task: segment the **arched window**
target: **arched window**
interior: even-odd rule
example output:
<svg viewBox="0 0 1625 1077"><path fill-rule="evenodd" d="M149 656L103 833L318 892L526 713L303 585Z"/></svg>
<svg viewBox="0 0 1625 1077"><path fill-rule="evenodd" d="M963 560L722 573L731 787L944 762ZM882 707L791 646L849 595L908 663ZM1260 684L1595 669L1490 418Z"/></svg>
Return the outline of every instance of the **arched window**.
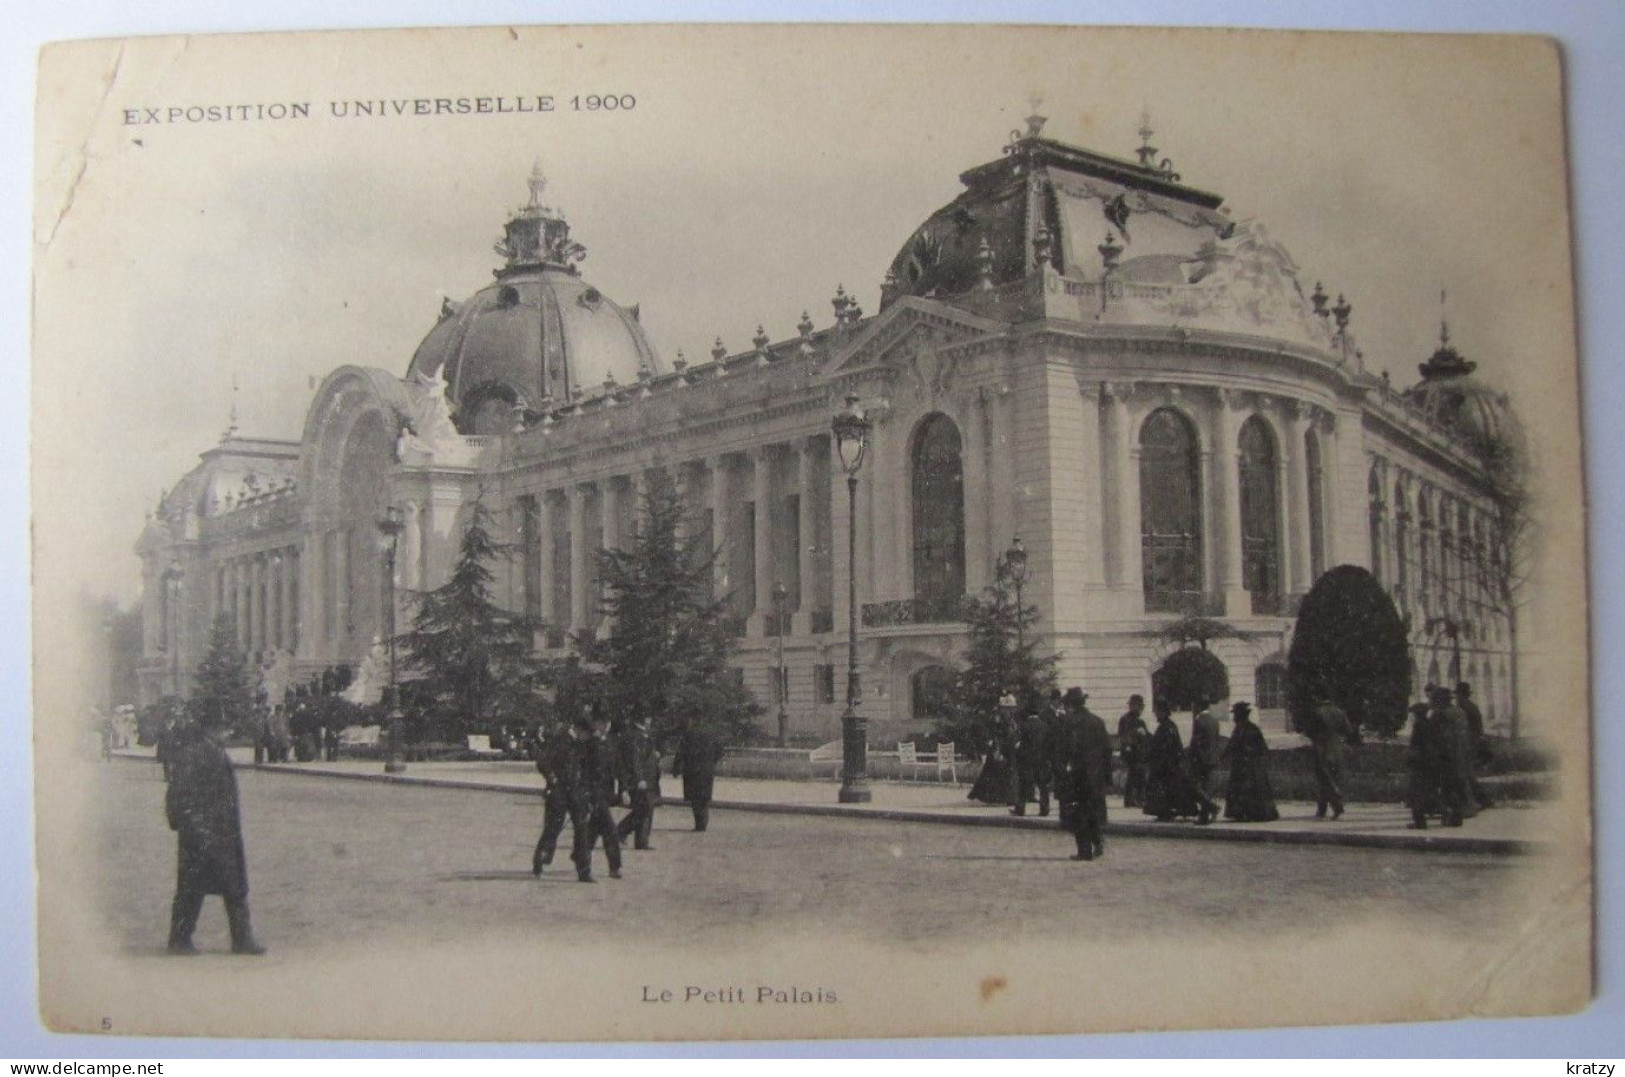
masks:
<svg viewBox="0 0 1625 1077"><path fill-rule="evenodd" d="M963 474L960 435L954 423L941 413L928 416L919 427L912 456L912 516L914 592L917 600L939 611L950 605L957 606L965 593L965 532L963 502Z"/></svg>
<svg viewBox="0 0 1625 1077"><path fill-rule="evenodd" d="M1243 425L1239 438L1240 460L1240 501L1243 585L1250 594L1252 611L1256 614L1277 613L1281 607L1281 577L1278 455L1274 436L1266 423L1255 415Z"/></svg>
<svg viewBox="0 0 1625 1077"><path fill-rule="evenodd" d="M1278 661L1271 661L1258 666L1255 671L1255 695L1254 704L1260 710L1282 709L1285 705L1286 666Z"/></svg>
<svg viewBox="0 0 1625 1077"><path fill-rule="evenodd" d="M1394 584L1393 589L1396 602L1403 614L1409 603L1410 552L1409 547L1411 517L1409 499L1405 483L1402 477L1395 485L1394 518Z"/></svg>
<svg viewBox="0 0 1625 1077"><path fill-rule="evenodd" d="M915 722L935 724L948 717L952 712L957 679L953 671L943 665L931 665L919 669L910 678L911 717Z"/></svg>
<svg viewBox="0 0 1625 1077"><path fill-rule="evenodd" d="M1417 513L1418 519L1418 593L1424 616L1430 616L1434 578L1433 541L1434 534L1428 495L1424 492L1418 495Z"/></svg>
<svg viewBox="0 0 1625 1077"><path fill-rule="evenodd" d="M1307 583L1311 586L1325 570L1324 531L1324 480L1320 442L1318 436L1312 429L1305 433L1304 456L1307 473L1307 501L1310 560L1310 577Z"/></svg>
<svg viewBox="0 0 1625 1077"><path fill-rule="evenodd" d="M1368 484L1368 515L1370 562L1372 574L1381 582L1389 584L1385 570L1383 523L1385 510L1381 480L1377 470L1374 466L1369 473Z"/></svg>
<svg viewBox="0 0 1625 1077"><path fill-rule="evenodd" d="M1143 586L1147 611L1168 611L1188 608L1200 599L1203 592L1201 491L1199 448L1196 433L1189 420L1175 410L1166 408L1152 412L1140 430L1140 472Z"/></svg>

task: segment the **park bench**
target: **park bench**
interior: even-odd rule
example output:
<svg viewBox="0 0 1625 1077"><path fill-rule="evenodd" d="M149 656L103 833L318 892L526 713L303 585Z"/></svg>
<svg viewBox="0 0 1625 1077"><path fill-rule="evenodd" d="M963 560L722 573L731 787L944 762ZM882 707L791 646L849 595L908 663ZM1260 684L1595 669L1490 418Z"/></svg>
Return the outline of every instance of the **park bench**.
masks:
<svg viewBox="0 0 1625 1077"><path fill-rule="evenodd" d="M833 764L831 777L838 774L844 761L843 744L839 739L821 745L811 750L808 755L809 771L812 777L818 777L818 768L825 764Z"/></svg>

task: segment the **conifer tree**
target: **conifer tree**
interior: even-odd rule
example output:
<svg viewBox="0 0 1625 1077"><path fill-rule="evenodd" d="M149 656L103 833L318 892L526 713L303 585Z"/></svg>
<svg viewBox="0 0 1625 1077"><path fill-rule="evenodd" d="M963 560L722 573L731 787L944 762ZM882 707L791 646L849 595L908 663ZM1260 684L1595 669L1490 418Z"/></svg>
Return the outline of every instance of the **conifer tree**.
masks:
<svg viewBox="0 0 1625 1077"><path fill-rule="evenodd" d="M1001 696L1012 693L1022 707L1046 696L1056 683L1055 668L1059 654L1042 655L1043 640L1036 630L1039 614L1037 607L1024 602L1019 606L1007 559L1002 556L996 568L994 583L965 605L965 620L969 628L969 644L964 655L965 666L958 679L954 708L939 726L939 736L984 750L992 734L992 724Z"/></svg>
<svg viewBox="0 0 1625 1077"><path fill-rule="evenodd" d="M708 725L723 741L738 743L754 737L760 706L738 678L729 660L735 646L724 622L726 596L715 595L712 580L716 551L706 548L698 536L680 537L683 510L669 476L657 471L650 483L629 548L603 550L599 564L603 615L612 621L611 630L601 639L593 630L577 634L576 647L582 662L598 674L597 693L613 718L648 719L657 738L675 733L685 720L696 719Z"/></svg>
<svg viewBox="0 0 1625 1077"><path fill-rule="evenodd" d="M194 689L188 704L189 713L194 720L218 722L232 729L246 729L254 713L255 688L251 681L242 652L238 649L234 624L230 615L220 614L212 625L207 649L195 674Z"/></svg>
<svg viewBox="0 0 1625 1077"><path fill-rule="evenodd" d="M427 706L426 720L443 735L457 737L501 723L522 724L532 719L541 703L541 668L533 653L534 621L501 608L493 598L490 562L513 555L512 545L496 542L491 533L489 512L478 497L473 503L456 562L447 582L437 589L411 594L414 617L412 629L398 637L402 670L416 675L412 694Z"/></svg>

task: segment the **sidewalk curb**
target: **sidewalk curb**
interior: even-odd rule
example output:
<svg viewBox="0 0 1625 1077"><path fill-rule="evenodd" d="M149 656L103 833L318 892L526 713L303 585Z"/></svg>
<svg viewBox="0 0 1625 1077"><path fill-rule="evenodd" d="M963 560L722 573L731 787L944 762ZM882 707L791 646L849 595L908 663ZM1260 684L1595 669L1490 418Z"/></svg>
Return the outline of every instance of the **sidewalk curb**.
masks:
<svg viewBox="0 0 1625 1077"><path fill-rule="evenodd" d="M1424 852L1513 856L1536 855L1552 850L1551 843L1521 839L1476 837L1447 834L1379 834L1334 830L1338 823L1324 822L1325 831L1245 829L1238 825L1216 824L1203 827L1187 823L1146 822L1108 822L1103 829L1106 836L1313 846L1331 846ZM710 804L713 809L927 824L1050 831L1063 833L1051 818L983 815L958 817L940 812L833 804L804 804L716 799ZM298 768L290 765L234 762L235 768L306 777L498 793L540 798L544 792L538 788L452 778L423 777L379 772L349 772ZM681 797L663 797L666 803L683 804ZM141 756L114 756L121 759L140 760Z"/></svg>

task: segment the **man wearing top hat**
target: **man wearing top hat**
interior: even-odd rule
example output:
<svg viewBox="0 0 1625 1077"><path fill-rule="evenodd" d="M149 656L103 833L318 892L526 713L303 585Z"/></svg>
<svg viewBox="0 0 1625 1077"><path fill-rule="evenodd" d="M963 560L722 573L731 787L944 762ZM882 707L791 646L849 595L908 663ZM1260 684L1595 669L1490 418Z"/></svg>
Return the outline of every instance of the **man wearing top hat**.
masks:
<svg viewBox="0 0 1625 1077"><path fill-rule="evenodd" d="M265 952L252 933L247 899L248 885L239 811L238 791L233 768L222 743L225 730L224 715L212 713L174 728L167 748L169 779L165 804L168 823L178 838L177 884L173 901L168 947L170 954L196 954L193 935L206 895L217 894L224 898L233 954L258 955Z"/></svg>
<svg viewBox="0 0 1625 1077"><path fill-rule="evenodd" d="M1024 711L1017 721L1017 735L1015 751L1016 785L1016 801L1011 813L1020 816L1025 815L1026 806L1036 793L1040 816L1048 816L1050 811L1052 768L1051 753L1048 741L1048 723L1034 706Z"/></svg>
<svg viewBox="0 0 1625 1077"><path fill-rule="evenodd" d="M614 793L615 766L606 731L590 708L581 714L571 731L572 761L576 778L571 798L571 817L573 829L572 857L580 882L594 882L591 870L592 848L601 839L608 860L611 878L620 879L621 851L610 806Z"/></svg>

